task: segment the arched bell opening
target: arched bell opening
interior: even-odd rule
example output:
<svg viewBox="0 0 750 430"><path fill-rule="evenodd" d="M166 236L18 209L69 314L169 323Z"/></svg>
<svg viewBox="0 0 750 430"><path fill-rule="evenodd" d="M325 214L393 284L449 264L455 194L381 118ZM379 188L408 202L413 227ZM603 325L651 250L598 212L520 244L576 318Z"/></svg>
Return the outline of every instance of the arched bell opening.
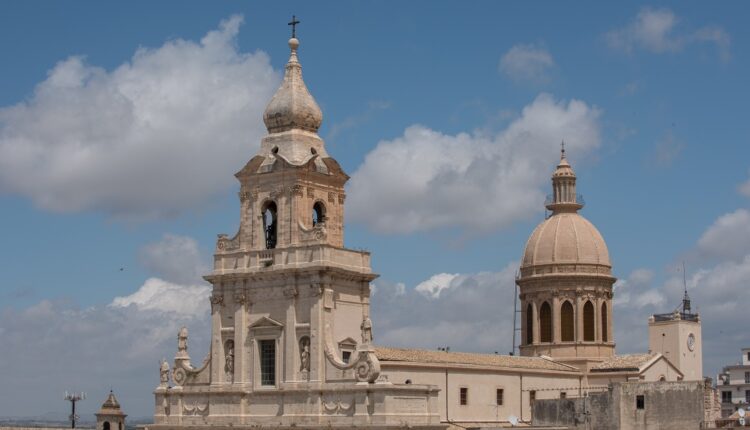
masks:
<svg viewBox="0 0 750 430"><path fill-rule="evenodd" d="M548 302L545 301L540 308L539 314L540 326L540 342L545 343L552 343L552 321L551 308Z"/></svg>
<svg viewBox="0 0 750 430"><path fill-rule="evenodd" d="M566 301L562 303L560 315L561 335L561 341L567 342L571 342L575 340L574 310L573 306L570 301Z"/></svg>
<svg viewBox="0 0 750 430"><path fill-rule="evenodd" d="M584 305L583 310L584 341L594 341L595 337L594 306L591 301L587 301Z"/></svg>
<svg viewBox="0 0 750 430"><path fill-rule="evenodd" d="M326 221L326 211L325 206L322 202L318 201L313 205L312 218L312 223L313 227Z"/></svg>
<svg viewBox="0 0 750 430"><path fill-rule="evenodd" d="M275 249L277 242L277 206L275 202L269 200L263 207L261 212L263 217L263 228L266 245L266 249Z"/></svg>
<svg viewBox="0 0 750 430"><path fill-rule="evenodd" d="M526 310L526 344L529 345L533 343L533 308L531 303L529 303Z"/></svg>

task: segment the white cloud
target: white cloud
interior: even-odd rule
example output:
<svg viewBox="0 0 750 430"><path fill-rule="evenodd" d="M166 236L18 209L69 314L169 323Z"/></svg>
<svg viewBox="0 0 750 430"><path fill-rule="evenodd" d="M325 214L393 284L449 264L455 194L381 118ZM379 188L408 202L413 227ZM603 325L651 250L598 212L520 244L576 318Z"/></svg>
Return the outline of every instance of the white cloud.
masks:
<svg viewBox="0 0 750 430"><path fill-rule="evenodd" d="M698 252L703 256L711 258L720 258L729 260L741 258L750 253L750 212L746 209L738 209L735 211L721 216L703 233L698 242L697 247Z"/></svg>
<svg viewBox="0 0 750 430"><path fill-rule="evenodd" d="M702 27L692 32L676 31L681 20L670 10L665 8L655 9L646 7L642 9L631 23L623 28L611 31L606 34L606 38L610 47L630 53L637 49L642 49L654 53L677 52L682 51L687 46L695 43L706 42L714 44L718 50L721 61L728 61L730 56L729 48L731 40L729 35L722 28L714 26Z"/></svg>
<svg viewBox="0 0 750 430"><path fill-rule="evenodd" d="M514 293L515 271L518 263L512 263L499 272L486 272L458 275L442 274L434 276L430 279L452 277L450 287L444 288L437 294L424 290L393 288L393 284L380 280L376 281L378 287L371 299L371 304L375 341L379 345L434 349L440 346L450 346L452 350L490 352L498 351L505 353L510 352L514 316L511 301Z"/></svg>
<svg viewBox="0 0 750 430"><path fill-rule="evenodd" d="M550 80L549 71L556 65L550 53L543 47L536 46L532 44L520 44L514 46L502 56L499 65L499 70L515 81L520 82L545 83Z"/></svg>
<svg viewBox="0 0 750 430"><path fill-rule="evenodd" d="M200 253L197 241L190 237L169 234L165 234L160 241L145 245L139 252L139 259L142 264L158 276L175 283L188 284L199 282L202 276L208 273L209 268Z"/></svg>
<svg viewBox="0 0 750 430"><path fill-rule="evenodd" d="M454 226L477 230L488 230L502 228L541 209L550 175L558 158L559 144L563 138L571 156L581 158L600 145L599 110L579 100L559 101L543 93L523 109L520 117L510 123L506 129L494 135L487 135L479 132L449 135L418 125L409 126L402 136L390 141L381 141L352 176L348 189L347 210L351 220L365 223L375 231L390 233L405 233Z"/></svg>
<svg viewBox="0 0 750 430"><path fill-rule="evenodd" d="M139 310L149 311L170 312L188 316L196 316L207 310L206 304L211 288L204 285L183 286L171 283L158 278L149 278L136 292L127 296L114 298L110 306L117 308L124 308L132 305Z"/></svg>
<svg viewBox="0 0 750 430"><path fill-rule="evenodd" d="M280 80L264 52L242 53L237 50L237 37L242 17L232 16L198 42L179 39L169 41L157 48L139 48L129 61L110 71L87 63L84 57L74 56L59 62L38 85L28 100L0 109L0 191L25 196L41 208L59 212L98 211L120 219L146 219L173 215L185 210L201 207L234 184L232 176L252 154L265 130L261 120L263 110Z"/></svg>
<svg viewBox="0 0 750 430"><path fill-rule="evenodd" d="M26 416L37 416L51 412L63 419L69 412L60 400L59 393L73 389L87 392L90 399L77 405L79 415L90 421L111 387L131 418L147 417L153 414L153 397L149 394L159 382L159 360L165 358L170 361L176 352L176 335L182 325L188 326L190 331L190 354L193 362L200 364L206 355L209 346L210 320L208 316L209 301L204 297L203 302L204 310L193 314L173 312L162 312L153 307L138 307L99 306L81 309L70 303L45 300L24 310L0 309L0 344L4 346L0 358L0 379L4 382L0 397L5 415Z"/></svg>
<svg viewBox="0 0 750 430"><path fill-rule="evenodd" d="M433 298L438 298L443 290L454 286L453 282L460 274L439 273L434 275L429 279L418 284L415 288L416 291Z"/></svg>

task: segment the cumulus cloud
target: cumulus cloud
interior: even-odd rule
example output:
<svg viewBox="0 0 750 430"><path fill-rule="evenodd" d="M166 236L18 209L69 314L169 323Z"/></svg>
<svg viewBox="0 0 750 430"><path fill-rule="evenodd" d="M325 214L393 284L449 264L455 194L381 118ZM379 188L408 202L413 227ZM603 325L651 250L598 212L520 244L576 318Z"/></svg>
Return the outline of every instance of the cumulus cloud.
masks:
<svg viewBox="0 0 750 430"><path fill-rule="evenodd" d="M188 316L197 315L206 310L205 304L211 291L210 287L203 285L184 286L171 283L158 278L149 278L137 291L130 295L114 298L110 306L116 308L124 308L132 305L139 310L150 310L174 313Z"/></svg>
<svg viewBox="0 0 750 430"><path fill-rule="evenodd" d="M0 310L0 342L3 346L3 352L0 356L0 378L3 382L0 398L6 415L11 412L16 416L36 416L49 413L53 416L65 417L69 411L60 399L60 394L65 390L87 391L90 399L78 405L78 413L83 417L91 417L112 387L129 415L134 418L150 416L153 412L153 399L149 394L159 382L159 360L165 358L170 361L176 351L176 335L182 325L188 326L190 331L190 355L195 363L200 364L207 353L209 342L208 300L203 297L203 309L194 313L164 312L152 306L99 306L83 309L66 302L44 300L29 308L18 310L7 308Z"/></svg>
<svg viewBox="0 0 750 430"><path fill-rule="evenodd" d="M139 252L139 259L142 265L158 276L172 282L186 284L195 283L201 281L201 277L207 273L209 268L200 252L197 241L190 237L169 234L165 234L160 241L145 245Z"/></svg>
<svg viewBox="0 0 750 430"><path fill-rule="evenodd" d="M505 130L493 135L478 132L450 135L419 125L409 126L402 136L390 141L381 141L366 157L364 162L353 174L349 185L347 210L351 220L367 224L373 230L386 233L407 233L449 226L455 226L475 230L489 230L502 228L541 209L550 174L557 159L560 141L564 138L570 155L579 159L600 145L599 109L579 100L559 101L547 94L542 94L524 108L519 118L511 122Z"/></svg>
<svg viewBox="0 0 750 430"><path fill-rule="evenodd" d="M513 308L510 304L514 294L515 271L518 264L514 262L499 272L484 272L472 274L439 274L420 284L432 286L420 288L403 288L403 284L394 284L380 280L376 281L377 288L370 298L375 338L377 345L433 349L439 346L450 346L452 350L464 351L509 353L512 344Z"/></svg>
<svg viewBox="0 0 750 430"><path fill-rule="evenodd" d="M633 21L623 28L610 31L606 35L606 39L611 48L621 50L630 53L638 49L642 49L654 53L677 52L681 51L689 45L697 43L710 43L716 45L721 61L728 61L730 56L730 47L731 39L727 32L720 27L714 26L705 26L693 31L677 31L680 20L671 10L665 8L655 9L649 7L641 9Z"/></svg>
<svg viewBox="0 0 750 430"><path fill-rule="evenodd" d="M550 79L549 72L556 65L551 55L544 47L536 46L532 44L520 44L514 46L502 56L499 65L499 70L512 79L517 82L547 83Z"/></svg>
<svg viewBox="0 0 750 430"><path fill-rule="evenodd" d="M698 241L697 248L701 256L730 260L741 258L750 253L750 212L746 209L737 209L736 211L722 215L710 226L706 230L702 235Z"/></svg>
<svg viewBox="0 0 750 430"><path fill-rule="evenodd" d="M273 69L265 52L243 53L237 49L237 37L243 17L232 16L197 42L179 39L171 40L156 48L139 48L130 60L110 71L88 63L81 55L59 61L27 100L0 109L0 191L25 196L43 209L60 212L97 211L119 219L148 219L173 215L192 208L199 208L234 184L231 172L240 169L244 161L250 158L265 130L261 120L263 110L281 78Z"/></svg>

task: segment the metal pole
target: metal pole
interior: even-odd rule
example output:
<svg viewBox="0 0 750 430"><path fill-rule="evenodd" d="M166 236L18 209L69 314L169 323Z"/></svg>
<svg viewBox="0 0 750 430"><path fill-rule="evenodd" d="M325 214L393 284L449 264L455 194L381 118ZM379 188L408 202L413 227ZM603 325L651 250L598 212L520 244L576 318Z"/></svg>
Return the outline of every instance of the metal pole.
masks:
<svg viewBox="0 0 750 430"><path fill-rule="evenodd" d="M75 429L76 423L76 417L75 412L76 400L75 398L71 400L72 407L71 422L71 428L74 429Z"/></svg>

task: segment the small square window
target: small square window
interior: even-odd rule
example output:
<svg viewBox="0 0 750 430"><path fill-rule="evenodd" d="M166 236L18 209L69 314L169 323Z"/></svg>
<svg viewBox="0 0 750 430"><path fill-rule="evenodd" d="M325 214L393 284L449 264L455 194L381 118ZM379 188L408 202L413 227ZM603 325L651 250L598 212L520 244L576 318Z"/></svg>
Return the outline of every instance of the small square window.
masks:
<svg viewBox="0 0 750 430"><path fill-rule="evenodd" d="M460 387L460 405L467 405L468 403L468 388L464 387Z"/></svg>
<svg viewBox="0 0 750 430"><path fill-rule="evenodd" d="M644 395L637 395L636 398L636 408L639 409L645 409L645 399Z"/></svg>
<svg viewBox="0 0 750 430"><path fill-rule="evenodd" d="M567 395L567 393L565 392L560 392L560 399L566 399Z"/></svg>
<svg viewBox="0 0 750 430"><path fill-rule="evenodd" d="M503 405L504 390L502 389L496 389L496 405L500 406Z"/></svg>
<svg viewBox="0 0 750 430"><path fill-rule="evenodd" d="M349 351L343 351L342 354L342 359L344 363L349 363L351 356L351 352Z"/></svg>

